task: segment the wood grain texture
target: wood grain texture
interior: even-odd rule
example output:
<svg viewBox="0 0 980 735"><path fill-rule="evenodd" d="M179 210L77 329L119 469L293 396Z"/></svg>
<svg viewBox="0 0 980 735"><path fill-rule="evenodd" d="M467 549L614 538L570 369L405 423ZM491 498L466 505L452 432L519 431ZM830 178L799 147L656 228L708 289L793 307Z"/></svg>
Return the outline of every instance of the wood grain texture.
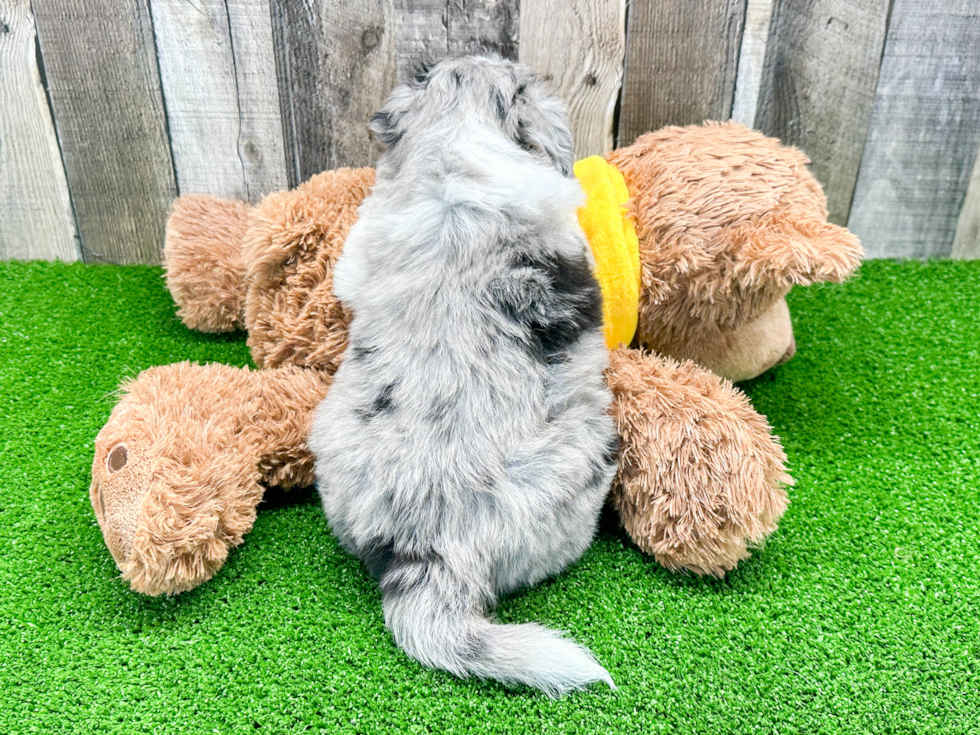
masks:
<svg viewBox="0 0 980 735"><path fill-rule="evenodd" d="M746 0L632 0L629 9L624 80L617 145L629 145L638 135L671 124L683 125L701 122L706 119L729 119L732 109L738 56L745 19Z"/></svg>
<svg viewBox="0 0 980 735"><path fill-rule="evenodd" d="M449 55L495 52L506 58L517 59L519 27L519 0L394 0L396 39L396 63L399 75L403 76L423 62L432 62Z"/></svg>
<svg viewBox="0 0 980 735"><path fill-rule="evenodd" d="M160 263L166 214L176 192L149 10L145 0L47 0L34 4L39 39L54 118L74 206L84 261Z"/></svg>
<svg viewBox="0 0 980 735"><path fill-rule="evenodd" d="M42 259L77 260L79 256L75 242L73 217L65 174L47 101L37 65L35 24L29 0L0 0L0 213L0 259Z"/></svg>
<svg viewBox="0 0 980 735"><path fill-rule="evenodd" d="M614 144L614 113L622 84L625 38L626 0L523 0L521 6L519 59L551 82L556 91L567 103L577 157L582 158L610 151Z"/></svg>
<svg viewBox="0 0 980 735"><path fill-rule="evenodd" d="M319 172L337 167L370 165L376 160L377 150L368 137L367 122L380 107L395 82L395 42L394 9L392 0L272 0L271 7L289 184L294 186Z"/></svg>
<svg viewBox="0 0 980 735"><path fill-rule="evenodd" d="M747 0L745 25L740 48L733 107L731 116L733 120L749 127L754 127L762 79L766 49L771 23L773 0Z"/></svg>
<svg viewBox="0 0 980 735"><path fill-rule="evenodd" d="M861 237L868 257L913 257L946 256L951 252L957 224L980 141L980 4L975 0L946 0L943 4L921 0L894 0L868 136L848 226Z"/></svg>
<svg viewBox="0 0 980 735"><path fill-rule="evenodd" d="M494 52L507 59L517 60L518 55L520 19L519 5L521 0L447 0L447 13L448 55L459 55Z"/></svg>
<svg viewBox="0 0 980 735"><path fill-rule="evenodd" d="M394 0L395 28L395 53L398 78L403 78L413 69L422 63L440 58L448 54L448 19L449 9L447 0Z"/></svg>
<svg viewBox="0 0 980 735"><path fill-rule="evenodd" d="M178 186L181 193L203 193L256 202L262 195L288 186L268 0L151 0L151 11Z"/></svg>
<svg viewBox="0 0 980 735"><path fill-rule="evenodd" d="M980 259L980 152L978 152L975 159L973 170L961 210L958 219L956 232L951 252L952 258L967 259Z"/></svg>
<svg viewBox="0 0 980 735"><path fill-rule="evenodd" d="M775 0L755 126L764 132L803 149L813 161L812 171L826 191L831 221L843 225L847 220L870 120L887 22L889 0Z"/></svg>

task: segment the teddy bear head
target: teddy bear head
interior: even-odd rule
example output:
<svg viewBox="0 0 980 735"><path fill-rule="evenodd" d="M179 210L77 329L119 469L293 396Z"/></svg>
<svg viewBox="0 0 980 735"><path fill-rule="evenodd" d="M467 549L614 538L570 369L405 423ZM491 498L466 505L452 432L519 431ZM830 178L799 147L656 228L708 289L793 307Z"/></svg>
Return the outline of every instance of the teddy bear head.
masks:
<svg viewBox="0 0 980 735"><path fill-rule="evenodd" d="M136 590L153 595L184 591L209 578L223 564L230 546L239 543L254 521L256 504L261 496L260 469L241 458L254 455L255 432L249 418L256 410L256 401L250 400L249 371L218 364L198 366L186 362L150 369L121 387L122 398L96 439L89 498L107 545L120 571ZM238 411L227 410L230 403L241 404Z"/></svg>
<svg viewBox="0 0 980 735"><path fill-rule="evenodd" d="M786 295L794 285L843 281L859 264L863 253L857 238L844 228L828 223L825 195L806 167L808 160L801 152L735 123L708 123L702 126L672 127L642 136L632 145L609 154L606 158L621 171L631 194L629 207L639 240L641 281L637 342L641 346L678 359L689 359L734 382L752 378L793 356L795 344Z"/></svg>

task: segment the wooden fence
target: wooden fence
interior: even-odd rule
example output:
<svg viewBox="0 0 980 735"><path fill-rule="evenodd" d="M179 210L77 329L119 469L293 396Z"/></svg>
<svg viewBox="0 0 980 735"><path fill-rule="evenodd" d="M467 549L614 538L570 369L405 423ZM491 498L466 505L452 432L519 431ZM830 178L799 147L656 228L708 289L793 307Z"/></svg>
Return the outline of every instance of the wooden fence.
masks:
<svg viewBox="0 0 980 735"><path fill-rule="evenodd" d="M733 118L801 147L813 159L813 171L827 191L832 218L859 233L870 257L980 256L980 0L590 0L0 0L0 258L54 258L92 262L159 262L166 212L178 193L203 192L252 200L332 167L371 164L373 152L364 126L404 69L419 57L492 50L529 64L548 76L569 104L579 155L600 153L664 125Z"/></svg>

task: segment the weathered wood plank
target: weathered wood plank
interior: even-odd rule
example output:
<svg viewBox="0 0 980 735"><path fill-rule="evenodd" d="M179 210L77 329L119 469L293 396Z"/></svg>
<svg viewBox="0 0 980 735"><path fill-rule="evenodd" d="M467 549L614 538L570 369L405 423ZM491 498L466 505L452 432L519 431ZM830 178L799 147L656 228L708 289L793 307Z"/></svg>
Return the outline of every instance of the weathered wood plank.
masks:
<svg viewBox="0 0 980 735"><path fill-rule="evenodd" d="M746 0L632 0L629 11L625 68L617 146L629 145L639 135L666 125L698 123L706 119L728 119L732 110L738 54L744 25Z"/></svg>
<svg viewBox="0 0 980 735"><path fill-rule="evenodd" d="M458 55L495 52L506 58L517 59L519 27L519 0L394 0L396 39L395 44L398 73L403 76L422 61L433 62L448 55Z"/></svg>
<svg viewBox="0 0 980 735"><path fill-rule="evenodd" d="M288 173L290 185L295 185L324 170L344 166L361 166L373 163L378 152L370 140L366 124L381 105L396 81L393 0L348 0L342 3L334 0L272 0L271 4Z"/></svg>
<svg viewBox="0 0 980 735"><path fill-rule="evenodd" d="M82 256L86 261L160 263L166 213L176 193L149 10L145 0L47 0L34 6L46 77L82 246Z"/></svg>
<svg viewBox="0 0 980 735"><path fill-rule="evenodd" d="M974 164L973 170L960 214L958 218L957 228L951 252L951 257L963 259L980 259L980 152L978 152Z"/></svg>
<svg viewBox="0 0 980 735"><path fill-rule="evenodd" d="M151 0L152 16L178 186L182 193L198 192L257 202L262 195L288 186L272 38L269 0Z"/></svg>
<svg viewBox="0 0 980 735"><path fill-rule="evenodd" d="M523 0L520 11L520 60L551 81L556 91L567 102L577 156L581 158L610 151L614 143L614 113L622 84L625 38L626 0Z"/></svg>
<svg viewBox="0 0 980 735"><path fill-rule="evenodd" d="M421 62L438 59L448 54L448 0L394 0L395 28L395 50L397 73L401 79Z"/></svg>
<svg viewBox="0 0 980 735"><path fill-rule="evenodd" d="M448 36L448 54L452 56L493 52L505 58L514 60L518 59L518 36L520 25L519 0L448 0L447 32Z"/></svg>
<svg viewBox="0 0 980 735"><path fill-rule="evenodd" d="M813 161L812 170L827 195L831 221L843 225L847 220L870 120L887 22L889 0L775 0L755 126L766 133L803 149Z"/></svg>
<svg viewBox="0 0 980 735"><path fill-rule="evenodd" d="M754 127L761 86L766 48L770 30L773 0L747 0L745 25L740 49L733 106L731 119L749 127Z"/></svg>
<svg viewBox="0 0 980 735"><path fill-rule="evenodd" d="M345 165L372 164L378 154L367 133L366 122L381 105L397 79L397 71L403 72L421 60L434 61L448 54L493 50L512 58L516 53L517 0L450 0L442 3L431 0L361 0L339 3L328 0L272 0L271 6L289 177L291 186L324 169Z"/></svg>
<svg viewBox="0 0 980 735"><path fill-rule="evenodd" d="M868 257L922 257L950 255L958 219L980 141L980 4L975 0L946 0L940 4L925 0L894 0L868 136L848 226L861 237Z"/></svg>
<svg viewBox="0 0 980 735"><path fill-rule="evenodd" d="M77 260L79 256L75 242L73 217L65 174L47 101L37 65L35 24L29 0L0 0L0 213L0 259L42 259Z"/></svg>

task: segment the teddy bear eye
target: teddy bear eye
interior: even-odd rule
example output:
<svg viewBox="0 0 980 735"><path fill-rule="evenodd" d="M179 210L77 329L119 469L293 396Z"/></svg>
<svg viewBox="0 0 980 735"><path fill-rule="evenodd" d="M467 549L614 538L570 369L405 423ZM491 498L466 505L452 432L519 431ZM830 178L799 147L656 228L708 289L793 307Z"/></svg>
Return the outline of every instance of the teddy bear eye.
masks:
<svg viewBox="0 0 980 735"><path fill-rule="evenodd" d="M109 453L107 460L107 466L110 473L114 473L121 469L126 465L128 457L127 448L123 445L118 445Z"/></svg>

